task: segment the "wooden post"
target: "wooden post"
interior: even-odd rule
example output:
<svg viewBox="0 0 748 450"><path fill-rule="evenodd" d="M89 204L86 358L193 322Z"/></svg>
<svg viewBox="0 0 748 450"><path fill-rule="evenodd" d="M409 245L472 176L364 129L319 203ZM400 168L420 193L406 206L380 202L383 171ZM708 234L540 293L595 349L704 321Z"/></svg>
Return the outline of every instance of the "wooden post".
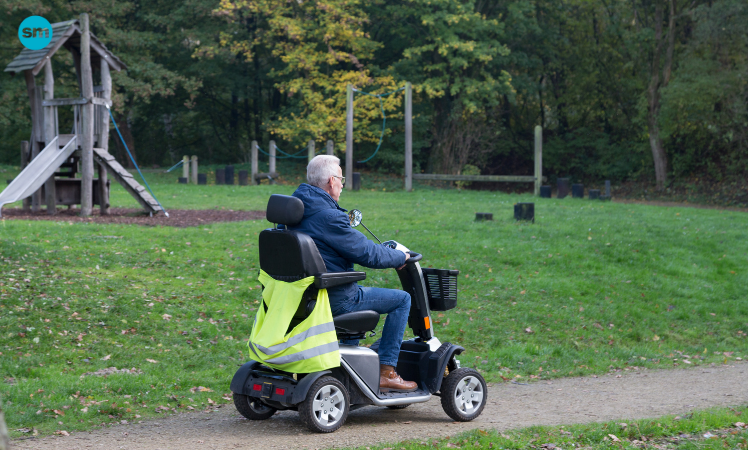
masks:
<svg viewBox="0 0 748 450"><path fill-rule="evenodd" d="M32 119L32 128L30 144L30 151L29 162L37 156L40 150L39 145L44 138L43 123L43 114L40 107L41 102L38 96L34 76L31 70L25 70L24 72L28 95L30 100L30 104ZM32 194L31 199L31 210L35 212L40 210L41 196L41 191L39 190Z"/></svg>
<svg viewBox="0 0 748 450"><path fill-rule="evenodd" d="M268 173L276 173L276 144L274 140L269 141L269 164ZM275 184L275 180L271 178L269 181L270 184Z"/></svg>
<svg viewBox="0 0 748 450"><path fill-rule="evenodd" d="M256 176L258 172L258 145L256 139L251 142L251 176L250 185L257 185L258 183L256 179Z"/></svg>
<svg viewBox="0 0 748 450"><path fill-rule="evenodd" d="M93 86L91 60L91 40L89 26L89 15L83 12L80 16L81 38L80 42L81 58L81 96L88 102L81 106L81 123L82 132L80 137L81 147L81 210L80 215L85 217L92 215L93 205L93 192L92 188L94 167L93 160L93 134L94 106L92 102L93 94Z"/></svg>
<svg viewBox="0 0 748 450"><path fill-rule="evenodd" d="M539 197L540 193L540 187L542 184L542 126L539 125L535 127L534 133L535 143L534 147L535 151L535 161L534 174L535 178L534 189L534 195Z"/></svg>
<svg viewBox="0 0 748 450"><path fill-rule="evenodd" d="M354 116L353 105L353 86L349 84L347 87L346 108L346 129L345 172L345 177L348 179L352 179L353 167L353 120ZM352 190L352 183L347 185L348 190Z"/></svg>
<svg viewBox="0 0 748 450"><path fill-rule="evenodd" d="M315 141L311 139L308 143L308 162L312 162L311 161L315 156L316 151L315 150ZM272 172L274 171L269 171Z"/></svg>
<svg viewBox="0 0 748 450"><path fill-rule="evenodd" d="M412 182L413 178L412 167L412 84L407 81L405 91L405 172L405 188L406 192L412 191Z"/></svg>
<svg viewBox="0 0 748 450"><path fill-rule="evenodd" d="M52 142L55 137L55 106L42 107L44 108L44 138L45 146ZM56 214L56 202L55 179L54 174L45 182L45 201L48 214L52 215ZM54 79L51 59L48 59L44 67L45 80L44 83L45 99L54 99Z"/></svg>
<svg viewBox="0 0 748 450"><path fill-rule="evenodd" d="M108 180L108 174L106 166L100 163L98 168L99 178L99 188L100 210L100 215L109 215L110 211L110 188ZM105 151L108 152L110 115L108 107L99 107L100 115L100 132L98 146ZM100 65L100 69L102 92L102 98L107 101L111 100L112 83L109 65L107 61L107 57L101 57Z"/></svg>
<svg viewBox="0 0 748 450"><path fill-rule="evenodd" d="M326 154L329 155L334 155L334 144L332 140L328 140L326 144Z"/></svg>
<svg viewBox="0 0 748 450"><path fill-rule="evenodd" d="M190 166L190 160L188 156L184 154L183 158L182 171L182 178L188 179L189 178Z"/></svg>
<svg viewBox="0 0 748 450"><path fill-rule="evenodd" d="M191 162L192 175L191 178L192 183L196 185L198 184L198 158L196 155L192 155Z"/></svg>
<svg viewBox="0 0 748 450"><path fill-rule="evenodd" d="M21 170L23 170L29 162L30 158L29 149L29 141L21 141ZM27 212L31 210L31 199L27 197L27 198L23 199L22 204L23 211Z"/></svg>

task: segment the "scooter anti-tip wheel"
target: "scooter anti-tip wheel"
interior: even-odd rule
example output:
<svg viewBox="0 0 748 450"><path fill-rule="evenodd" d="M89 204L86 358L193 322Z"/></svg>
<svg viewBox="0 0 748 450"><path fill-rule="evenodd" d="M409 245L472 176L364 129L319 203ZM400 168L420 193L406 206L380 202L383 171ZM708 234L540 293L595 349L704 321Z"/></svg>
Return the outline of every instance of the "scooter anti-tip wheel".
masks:
<svg viewBox="0 0 748 450"><path fill-rule="evenodd" d="M233 393L234 404L237 410L246 418L250 420L265 420L274 415L277 410L276 409L266 405L256 398L241 394Z"/></svg>
<svg viewBox="0 0 748 450"><path fill-rule="evenodd" d="M298 407L300 419L311 431L322 433L334 432L344 424L350 409L349 395L342 383L333 377L323 376L312 384L305 399Z"/></svg>
<svg viewBox="0 0 748 450"><path fill-rule="evenodd" d="M460 368L450 373L443 382L440 390L442 407L446 414L456 421L464 422L473 420L481 414L486 404L487 388L484 378L474 369L468 368Z"/></svg>

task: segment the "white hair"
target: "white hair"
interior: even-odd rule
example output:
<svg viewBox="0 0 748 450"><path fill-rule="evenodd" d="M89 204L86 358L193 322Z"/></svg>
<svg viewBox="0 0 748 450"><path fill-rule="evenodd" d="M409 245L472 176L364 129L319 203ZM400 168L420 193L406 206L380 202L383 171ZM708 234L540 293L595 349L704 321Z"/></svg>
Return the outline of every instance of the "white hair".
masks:
<svg viewBox="0 0 748 450"><path fill-rule="evenodd" d="M317 187L324 188L332 176L338 176L338 170L340 166L340 158L330 155L317 155L307 164L307 180L309 184Z"/></svg>

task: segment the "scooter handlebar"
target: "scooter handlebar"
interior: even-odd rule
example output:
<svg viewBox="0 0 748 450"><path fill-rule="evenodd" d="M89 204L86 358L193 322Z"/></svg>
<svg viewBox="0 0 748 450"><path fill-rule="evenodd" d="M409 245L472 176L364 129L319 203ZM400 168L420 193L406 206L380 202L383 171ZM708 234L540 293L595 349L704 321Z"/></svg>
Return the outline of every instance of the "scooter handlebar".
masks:
<svg viewBox="0 0 748 450"><path fill-rule="evenodd" d="M420 261L422 258L422 254L417 253L412 251L409 251L410 258L405 262L408 263L412 263Z"/></svg>

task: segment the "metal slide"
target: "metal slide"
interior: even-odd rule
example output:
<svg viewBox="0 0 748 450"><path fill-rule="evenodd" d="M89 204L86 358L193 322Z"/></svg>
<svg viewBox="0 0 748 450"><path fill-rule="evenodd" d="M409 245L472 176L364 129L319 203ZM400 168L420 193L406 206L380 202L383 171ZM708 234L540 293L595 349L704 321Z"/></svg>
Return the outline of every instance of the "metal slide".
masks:
<svg viewBox="0 0 748 450"><path fill-rule="evenodd" d="M58 136L53 139L50 144L46 146L8 186L0 195L0 217L2 217L2 206L11 203L18 201L30 196L41 187L70 156L74 152L77 147L77 137L73 136L69 142L60 149L58 145Z"/></svg>

